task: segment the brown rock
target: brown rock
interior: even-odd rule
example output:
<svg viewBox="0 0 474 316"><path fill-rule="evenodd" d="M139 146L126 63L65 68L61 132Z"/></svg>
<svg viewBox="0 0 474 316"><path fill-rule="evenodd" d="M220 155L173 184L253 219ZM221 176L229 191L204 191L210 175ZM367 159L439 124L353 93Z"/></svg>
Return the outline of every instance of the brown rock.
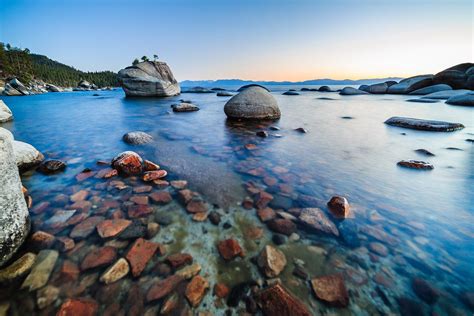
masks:
<svg viewBox="0 0 474 316"><path fill-rule="evenodd" d="M136 196L132 196L129 200L132 202L133 202L138 205L148 205L149 201L149 200L148 196L134 195Z"/></svg>
<svg viewBox="0 0 474 316"><path fill-rule="evenodd" d="M257 303L261 309L264 315L299 316L310 316L312 315L306 306L300 300L295 297L290 293L289 293L281 284L277 283L257 293L255 297Z"/></svg>
<svg viewBox="0 0 474 316"><path fill-rule="evenodd" d="M168 181L159 179L160 180L154 180L153 182L158 188L163 189L169 186L169 182Z"/></svg>
<svg viewBox="0 0 474 316"><path fill-rule="evenodd" d="M204 212L197 212L199 213L195 213L192 218L194 221L201 222L206 221L208 217L208 213Z"/></svg>
<svg viewBox="0 0 474 316"><path fill-rule="evenodd" d="M201 267L198 263L194 263L194 264L189 265L177 271L176 271L175 275L182 277L184 279L189 279L196 275L201 271Z"/></svg>
<svg viewBox="0 0 474 316"><path fill-rule="evenodd" d="M170 255L164 260L167 262L175 269L179 268L185 265L190 264L193 262L193 258L190 254L186 253L179 253L171 255Z"/></svg>
<svg viewBox="0 0 474 316"><path fill-rule="evenodd" d="M142 178L142 180L148 182L156 180L161 179L167 176L167 172L164 170L155 170L153 171L149 171L145 172Z"/></svg>
<svg viewBox="0 0 474 316"><path fill-rule="evenodd" d="M267 207L265 208L259 209L257 210L257 214L260 219L262 222L266 222L275 218L276 216L276 214L272 208Z"/></svg>
<svg viewBox="0 0 474 316"><path fill-rule="evenodd" d="M71 281L76 281L78 278L80 271L78 266L73 262L69 260L65 260L63 263L59 272L59 276L61 280L66 282Z"/></svg>
<svg viewBox="0 0 474 316"><path fill-rule="evenodd" d="M180 190L178 193L179 197L184 204L186 204L196 195L192 191L188 189L183 189L185 190Z"/></svg>
<svg viewBox="0 0 474 316"><path fill-rule="evenodd" d="M95 300L83 298L78 299L67 299L61 306L59 310L55 316L96 316L99 306Z"/></svg>
<svg viewBox="0 0 474 316"><path fill-rule="evenodd" d="M187 185L187 181L183 180L174 180L176 181L171 181L171 186L173 186L173 188L180 190L185 188Z"/></svg>
<svg viewBox="0 0 474 316"><path fill-rule="evenodd" d="M151 222L147 224L147 237L150 239L157 235L160 229L160 225L159 224L154 222Z"/></svg>
<svg viewBox="0 0 474 316"><path fill-rule="evenodd" d="M120 258L119 260L115 262L112 266L108 268L100 278L100 281L105 283L106 284L110 284L115 282L121 279L127 275L130 269L129 266L128 262L124 258Z"/></svg>
<svg viewBox="0 0 474 316"><path fill-rule="evenodd" d="M287 263L284 253L277 249L267 244L262 250L259 255L257 262L258 265L264 275L269 278L273 278L277 276L282 272L285 267Z"/></svg>
<svg viewBox="0 0 474 316"><path fill-rule="evenodd" d="M122 153L117 156L112 160L112 164L113 168L124 174L129 175L137 175L142 173L144 169L143 162L142 158L136 153L131 151L127 151Z"/></svg>
<svg viewBox="0 0 474 316"><path fill-rule="evenodd" d="M77 174L75 178L79 182L83 181L96 175L96 172L89 169L87 169L81 172L82 173Z"/></svg>
<svg viewBox="0 0 474 316"><path fill-rule="evenodd" d="M388 251L387 247L382 244L378 242L372 242L370 243L369 244L369 249L373 252L380 256L385 257L388 255Z"/></svg>
<svg viewBox="0 0 474 316"><path fill-rule="evenodd" d="M35 214L40 214L44 212L50 205L50 203L48 202L42 202L33 207L30 211L31 212Z"/></svg>
<svg viewBox="0 0 474 316"><path fill-rule="evenodd" d="M159 247L159 244L154 242L148 241L142 238L138 238L127 253L126 258L129 262L131 266L132 274L134 277L138 277L142 272L145 268L147 264Z"/></svg>
<svg viewBox="0 0 474 316"><path fill-rule="evenodd" d="M68 251L74 248L75 247L75 243L74 240L68 237L62 236L63 237L58 237L56 240L56 247L59 251L64 252Z"/></svg>
<svg viewBox="0 0 474 316"><path fill-rule="evenodd" d="M320 300L326 303L331 306L338 307L347 307L349 303L349 298L347 290L344 283L344 280L341 274L334 274L332 275L328 275L315 278L311 280L313 291L316 297Z"/></svg>
<svg viewBox="0 0 474 316"><path fill-rule="evenodd" d="M37 291L37 305L39 309L43 309L52 304L56 301L59 295L60 290L56 287L51 285L47 285Z"/></svg>
<svg viewBox="0 0 474 316"><path fill-rule="evenodd" d="M272 231L289 236L290 235L296 231L296 224L294 224L291 220L287 219L273 219L268 222L268 226Z"/></svg>
<svg viewBox="0 0 474 316"><path fill-rule="evenodd" d="M100 216L94 216L87 218L83 221L75 226L70 233L69 237L76 239L80 239L88 237L96 228L97 225L104 220L104 217Z"/></svg>
<svg viewBox="0 0 474 316"><path fill-rule="evenodd" d="M85 270L94 268L111 264L116 258L117 253L115 248L109 246L105 246L100 248L95 249L86 255L81 264L81 270Z"/></svg>
<svg viewBox="0 0 474 316"><path fill-rule="evenodd" d="M248 210L252 209L253 207L253 201L250 197L246 197L242 202L241 204L243 208L244 208Z"/></svg>
<svg viewBox="0 0 474 316"><path fill-rule="evenodd" d="M181 276L177 275L172 275L163 280L160 281L151 286L149 290L148 291L146 298L147 302L158 300L166 296L172 292L179 284L181 282L184 280Z"/></svg>
<svg viewBox="0 0 474 316"><path fill-rule="evenodd" d="M70 199L72 202L76 202L85 200L89 194L89 191L85 190L81 190L71 195Z"/></svg>
<svg viewBox="0 0 474 316"><path fill-rule="evenodd" d="M129 218L137 218L147 216L153 212L153 208L147 205L140 205L136 204L134 205L130 205L128 208L128 214Z"/></svg>
<svg viewBox="0 0 474 316"><path fill-rule="evenodd" d="M160 166L148 160L146 160L145 159L144 164L145 171L152 171L159 170L160 168Z"/></svg>
<svg viewBox="0 0 474 316"><path fill-rule="evenodd" d="M176 292L166 298L163 303L160 310L160 314L162 315L166 315L168 314L175 309L179 304L179 297L177 293Z"/></svg>
<svg viewBox="0 0 474 316"><path fill-rule="evenodd" d="M220 298L224 298L227 297L230 291L230 290L225 284L221 283L216 283L214 287L214 295L215 295Z"/></svg>
<svg viewBox="0 0 474 316"><path fill-rule="evenodd" d="M118 175L118 171L115 169L108 169L108 173L107 171L103 176L103 178L108 179L114 177Z"/></svg>
<svg viewBox="0 0 474 316"><path fill-rule="evenodd" d="M333 196L327 204L332 215L336 218L344 218L349 217L350 213L350 206L346 198L345 197L337 196Z"/></svg>
<svg viewBox="0 0 474 316"><path fill-rule="evenodd" d="M273 196L270 194L264 191L260 191L257 195L255 204L257 208L258 209L265 208L268 204L269 202L273 200Z"/></svg>
<svg viewBox="0 0 474 316"><path fill-rule="evenodd" d="M187 204L186 209L187 211L192 214L197 213L207 212L208 208L208 205L203 201L199 199L193 199Z"/></svg>
<svg viewBox="0 0 474 316"><path fill-rule="evenodd" d="M150 198L153 202L161 204L166 204L172 201L172 198L169 192L165 191L158 191L160 192L155 192L149 195Z"/></svg>
<svg viewBox="0 0 474 316"><path fill-rule="evenodd" d="M105 220L99 223L96 227L99 235L103 238L107 238L116 236L122 232L132 223L130 220L120 219L115 219L111 220Z"/></svg>
<svg viewBox="0 0 474 316"><path fill-rule="evenodd" d="M233 259L238 256L243 257L244 257L244 253L242 249L237 240L233 239L228 239L226 240L220 241L218 244L218 249L220 254L224 259L228 261Z"/></svg>
<svg viewBox="0 0 474 316"><path fill-rule="evenodd" d="M36 249L43 249L52 248L52 247L55 242L55 237L51 234L47 233L43 231L36 231L38 232L33 233L30 238L30 244Z"/></svg>
<svg viewBox="0 0 474 316"><path fill-rule="evenodd" d="M134 193L147 193L152 191L153 187L150 185L141 185L143 186L134 187L133 190Z"/></svg>
<svg viewBox="0 0 474 316"><path fill-rule="evenodd" d="M435 304L439 297L439 291L432 286L426 281L420 278L414 278L412 281L412 286L413 290L420 299L421 299L428 304L431 305Z"/></svg>
<svg viewBox="0 0 474 316"><path fill-rule="evenodd" d="M199 305L210 286L208 281L199 275L197 275L191 280L187 286L185 291L185 295L188 301L192 307L196 307Z"/></svg>

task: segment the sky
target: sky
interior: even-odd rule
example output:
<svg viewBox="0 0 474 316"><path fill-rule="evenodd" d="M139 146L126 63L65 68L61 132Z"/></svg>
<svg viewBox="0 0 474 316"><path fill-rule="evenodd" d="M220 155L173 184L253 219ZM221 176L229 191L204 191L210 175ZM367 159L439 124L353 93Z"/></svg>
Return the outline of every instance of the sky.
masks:
<svg viewBox="0 0 474 316"><path fill-rule="evenodd" d="M346 79L378 78L391 76L402 77L437 72L461 62L474 62L474 33L473 0L323 0L138 0L0 0L0 41L41 54L84 71L110 70L115 71L130 65L135 58L155 54L168 63L179 81L230 78L258 80L293 81L322 78Z"/></svg>

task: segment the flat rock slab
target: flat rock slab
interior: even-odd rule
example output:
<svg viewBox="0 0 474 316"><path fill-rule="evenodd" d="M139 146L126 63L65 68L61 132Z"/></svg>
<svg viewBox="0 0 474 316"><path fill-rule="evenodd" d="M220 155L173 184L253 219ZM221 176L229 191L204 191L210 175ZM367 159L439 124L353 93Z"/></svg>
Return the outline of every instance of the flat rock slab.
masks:
<svg viewBox="0 0 474 316"><path fill-rule="evenodd" d="M331 306L338 307L344 307L348 306L349 302L349 296L346 288L344 282L342 275L338 274L328 275L315 278L311 280L311 283L315 296L320 300Z"/></svg>
<svg viewBox="0 0 474 316"><path fill-rule="evenodd" d="M0 283L14 280L23 276L30 271L35 261L36 257L37 256L33 253L29 253L31 252L25 254L10 265L0 271Z"/></svg>
<svg viewBox="0 0 474 316"><path fill-rule="evenodd" d="M458 123L454 123L442 121L428 120L412 118L404 117L392 117L385 121L385 124L404 128L420 130L428 131L445 132L450 132L463 129L465 125Z"/></svg>
<svg viewBox="0 0 474 316"><path fill-rule="evenodd" d="M44 286L48 282L50 275L53 270L59 255L58 251L54 250L43 250L38 253L35 262L30 273L22 284L21 288L26 288L31 291L38 289Z"/></svg>
<svg viewBox="0 0 474 316"><path fill-rule="evenodd" d="M407 168L425 170L430 170L434 169L434 166L431 164L427 162L414 160L409 160L407 161L403 160L399 162L398 161L397 165Z"/></svg>

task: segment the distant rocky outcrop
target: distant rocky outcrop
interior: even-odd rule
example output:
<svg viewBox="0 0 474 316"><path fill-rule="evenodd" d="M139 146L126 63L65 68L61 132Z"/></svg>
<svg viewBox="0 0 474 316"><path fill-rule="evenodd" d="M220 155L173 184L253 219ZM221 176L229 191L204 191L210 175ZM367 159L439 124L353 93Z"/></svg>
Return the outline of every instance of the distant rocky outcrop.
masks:
<svg viewBox="0 0 474 316"><path fill-rule="evenodd" d="M418 76L412 77L401 80L400 82L391 86L386 91L391 94L407 94L413 91L429 86L433 84L433 75L420 75Z"/></svg>
<svg viewBox="0 0 474 316"><path fill-rule="evenodd" d="M368 94L368 92L364 91L351 87L345 87L340 91L340 95L359 95Z"/></svg>
<svg viewBox="0 0 474 316"><path fill-rule="evenodd" d="M174 77L170 67L165 62L151 61L146 61L126 68L119 71L118 75L123 89L127 96L146 97L165 97L177 95L181 93L180 85Z"/></svg>
<svg viewBox="0 0 474 316"><path fill-rule="evenodd" d="M28 233L30 226L29 215L24 196L22 192L22 186L17 166L13 149L13 137L11 133L5 129L0 128L0 222L0 266L7 262L22 244Z"/></svg>
<svg viewBox="0 0 474 316"><path fill-rule="evenodd" d="M255 86L251 86L244 89L239 93L228 100L224 107L224 111L228 118L235 119L280 119L281 113L276 100L264 87Z"/></svg>

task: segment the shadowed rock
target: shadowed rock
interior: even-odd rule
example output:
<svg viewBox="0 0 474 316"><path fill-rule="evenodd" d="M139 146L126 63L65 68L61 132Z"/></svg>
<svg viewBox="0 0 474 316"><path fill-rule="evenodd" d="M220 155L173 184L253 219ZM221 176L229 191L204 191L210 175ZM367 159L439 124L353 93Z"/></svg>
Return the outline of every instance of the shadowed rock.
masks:
<svg viewBox="0 0 474 316"><path fill-rule="evenodd" d="M342 89L339 94L342 95L362 95L367 94L369 93L352 87L346 87Z"/></svg>
<svg viewBox="0 0 474 316"><path fill-rule="evenodd" d="M407 94L413 91L432 85L433 81L433 75L420 75L401 80L400 82L391 86L387 89L387 93L394 94Z"/></svg>
<svg viewBox="0 0 474 316"><path fill-rule="evenodd" d="M385 124L393 126L401 127L411 129L429 131L446 132L450 132L462 129L464 128L464 125L459 123L454 123L442 121L428 120L412 118L404 117L392 117L385 121Z"/></svg>
<svg viewBox="0 0 474 316"><path fill-rule="evenodd" d="M450 97L446 102L446 103L451 105L466 106L474 106L474 92L470 92L468 93Z"/></svg>
<svg viewBox="0 0 474 316"><path fill-rule="evenodd" d="M308 316L312 315L304 304L290 293L281 285L278 283L270 287L259 292L255 295L255 299L257 303L262 310L264 315L281 315L304 316Z"/></svg>
<svg viewBox="0 0 474 316"><path fill-rule="evenodd" d="M13 116L11 111L1 99L0 101L0 123L3 123L8 121L13 120Z"/></svg>
<svg viewBox="0 0 474 316"><path fill-rule="evenodd" d="M449 85L443 84L437 84L435 85L429 86L424 88L418 89L409 93L411 95L425 95L441 91L449 90L453 90L452 89Z"/></svg>
<svg viewBox="0 0 474 316"><path fill-rule="evenodd" d="M446 69L438 73L433 77L433 81L436 83L448 84L455 89L467 89L474 90L474 63L462 63Z"/></svg>
<svg viewBox="0 0 474 316"><path fill-rule="evenodd" d="M470 90L460 89L462 90L447 90L431 93L426 95L421 98L424 99L435 99L437 100L448 99L451 97L465 94L471 92Z"/></svg>

